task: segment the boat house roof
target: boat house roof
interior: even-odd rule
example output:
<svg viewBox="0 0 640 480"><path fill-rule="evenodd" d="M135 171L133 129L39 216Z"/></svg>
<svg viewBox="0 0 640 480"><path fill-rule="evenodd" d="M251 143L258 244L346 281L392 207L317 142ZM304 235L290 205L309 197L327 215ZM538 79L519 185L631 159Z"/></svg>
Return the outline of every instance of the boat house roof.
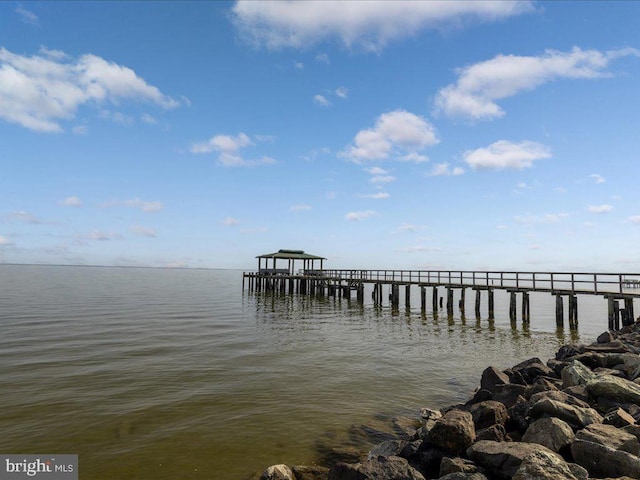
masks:
<svg viewBox="0 0 640 480"><path fill-rule="evenodd" d="M308 254L301 250L292 250L282 249L278 251L278 252L260 255L255 258L291 259L296 260L326 260L326 258L324 257Z"/></svg>

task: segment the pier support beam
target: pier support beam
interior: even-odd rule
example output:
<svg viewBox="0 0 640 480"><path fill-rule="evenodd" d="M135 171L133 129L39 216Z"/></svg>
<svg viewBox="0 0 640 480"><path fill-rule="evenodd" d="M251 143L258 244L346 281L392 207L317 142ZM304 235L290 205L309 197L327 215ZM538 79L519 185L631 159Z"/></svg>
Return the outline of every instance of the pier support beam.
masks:
<svg viewBox="0 0 640 480"><path fill-rule="evenodd" d="M391 287L391 303L393 308L398 308L399 306L399 285L394 283Z"/></svg>
<svg viewBox="0 0 640 480"><path fill-rule="evenodd" d="M509 312L509 316L511 323L516 322L517 318L516 317L516 292L511 290L510 295Z"/></svg>
<svg viewBox="0 0 640 480"><path fill-rule="evenodd" d="M575 295L571 295L568 297L569 317L569 328L573 328L577 327L578 321L577 297Z"/></svg>
<svg viewBox="0 0 640 480"><path fill-rule="evenodd" d="M494 293L492 289L487 289L488 295L488 313L489 319L494 319Z"/></svg>
<svg viewBox="0 0 640 480"><path fill-rule="evenodd" d="M452 315L453 313L453 299L454 293L452 288L451 287L447 287L447 301L446 306L448 315Z"/></svg>
<svg viewBox="0 0 640 480"><path fill-rule="evenodd" d="M461 290L461 297L459 301L459 307L461 315L463 318L465 315L465 289L464 286Z"/></svg>
<svg viewBox="0 0 640 480"><path fill-rule="evenodd" d="M562 327L563 327L564 318L563 307L563 300L561 295L560 294L556 294L556 322L557 326Z"/></svg>
<svg viewBox="0 0 640 480"><path fill-rule="evenodd" d="M405 287L405 307L410 307L410 284L407 284Z"/></svg>
<svg viewBox="0 0 640 480"><path fill-rule="evenodd" d="M432 307L434 312L437 312L438 308L438 288L435 286L433 286L432 293L433 297L432 298Z"/></svg>
<svg viewBox="0 0 640 480"><path fill-rule="evenodd" d="M523 324L528 324L530 321L530 302L529 293L527 292L523 292L522 297L522 318Z"/></svg>
<svg viewBox="0 0 640 480"><path fill-rule="evenodd" d="M634 322L634 317L633 298L626 298L624 299L625 311L625 315L623 321L623 326L628 326L633 324Z"/></svg>
<svg viewBox="0 0 640 480"><path fill-rule="evenodd" d="M421 311L424 313L426 310L426 288L423 286L420 287L421 291Z"/></svg>
<svg viewBox="0 0 640 480"><path fill-rule="evenodd" d="M480 315L481 299L481 290L476 288L475 293L476 291L475 302L475 314L476 318L480 318L481 314Z"/></svg>

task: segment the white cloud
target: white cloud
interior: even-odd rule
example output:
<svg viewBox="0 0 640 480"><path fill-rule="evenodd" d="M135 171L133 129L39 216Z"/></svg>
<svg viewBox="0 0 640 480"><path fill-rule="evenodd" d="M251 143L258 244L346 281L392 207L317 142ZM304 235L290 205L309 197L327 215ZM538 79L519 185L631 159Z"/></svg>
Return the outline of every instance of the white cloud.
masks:
<svg viewBox="0 0 640 480"><path fill-rule="evenodd" d="M375 194L364 194L359 196L362 198L367 198L379 200L384 199L390 198L390 194L386 192L379 192Z"/></svg>
<svg viewBox="0 0 640 480"><path fill-rule="evenodd" d="M328 54L324 53L316 55L315 60L321 63L330 64L330 60Z"/></svg>
<svg viewBox="0 0 640 480"><path fill-rule="evenodd" d="M359 131L354 139L354 144L348 147L339 154L342 156L348 158L357 163L369 160L383 160L393 156L402 157L406 160L408 154L417 153L429 146L437 144L439 140L433 126L422 117L403 110L396 110L379 116L373 128ZM419 156L416 158L421 162L423 157Z"/></svg>
<svg viewBox="0 0 640 480"><path fill-rule="evenodd" d="M294 62L294 68L298 70L304 70L304 63L300 62Z"/></svg>
<svg viewBox="0 0 640 480"><path fill-rule="evenodd" d="M462 175L466 172L463 168L459 167L454 167L452 170L448 162L439 163L434 165L431 170L427 175L430 176L451 176L449 175L457 176Z"/></svg>
<svg viewBox="0 0 640 480"><path fill-rule="evenodd" d="M640 225L640 215L636 215L638 216L632 216L628 217L628 221L629 221L636 224Z"/></svg>
<svg viewBox="0 0 640 480"><path fill-rule="evenodd" d="M380 175L384 175L388 174L388 171L379 167L371 167L373 168L365 169L369 174L376 176Z"/></svg>
<svg viewBox="0 0 640 480"><path fill-rule="evenodd" d="M457 27L471 21L494 21L532 11L532 3L528 1L473 1L422 2L398 0L387 2L372 2L314 1L294 2L278 0L266 2L239 0L233 8L234 23L246 40L256 45L277 48L287 47L302 48L327 40L338 38L347 48L355 47L368 51L379 51L391 41L407 37L427 28L436 29L451 25Z"/></svg>
<svg viewBox="0 0 640 480"><path fill-rule="evenodd" d="M313 98L314 105L315 104L323 107L327 107L331 105L331 103L325 96L318 94L316 94Z"/></svg>
<svg viewBox="0 0 640 480"><path fill-rule="evenodd" d="M607 213L613 210L613 206L612 206L608 204L604 204L600 205L596 205L588 206L587 210L592 213L600 214L603 213Z"/></svg>
<svg viewBox="0 0 640 480"><path fill-rule="evenodd" d="M153 238L157 237L157 232L154 228L146 227L138 225L135 225L131 227L131 231L136 235L146 237Z"/></svg>
<svg viewBox="0 0 640 480"><path fill-rule="evenodd" d="M373 216L377 215L375 211L369 210L365 211L358 211L350 212L346 214L345 219L349 221L358 221L369 218Z"/></svg>
<svg viewBox="0 0 640 480"><path fill-rule="evenodd" d="M437 93L435 101L435 110L447 115L475 119L492 119L501 117L505 113L496 102L525 91L529 91L551 81L564 78L577 79L590 79L610 76L606 69L611 61L620 57L631 55L640 56L640 51L630 48L610 51L602 53L596 50L585 50L575 47L567 53L549 49L541 56L498 55L492 59L459 69L457 83L446 86Z"/></svg>
<svg viewBox="0 0 640 480"><path fill-rule="evenodd" d="M430 161L429 160L429 158L425 155L414 152L405 155L398 158L400 161L407 162L421 163Z"/></svg>
<svg viewBox="0 0 640 480"><path fill-rule="evenodd" d="M514 216L514 220L518 223L526 225L545 224L553 224L558 223L569 216L567 213L551 213L553 214L533 215L530 214Z"/></svg>
<svg viewBox="0 0 640 480"><path fill-rule="evenodd" d="M523 141L519 143L514 143L504 140L500 140L485 148L467 151L463 155L464 161L473 168L490 168L497 169L512 168L521 169L531 167L534 161L551 157L551 153L550 148L537 142L527 141Z"/></svg>
<svg viewBox="0 0 640 480"><path fill-rule="evenodd" d="M71 196L66 198L61 202L62 205L72 207L79 207L83 205L83 203L79 197L75 196Z"/></svg>
<svg viewBox="0 0 640 480"><path fill-rule="evenodd" d="M232 217L227 217L226 219L222 221L223 224L227 226L234 226L239 224L240 222L236 219Z"/></svg>
<svg viewBox="0 0 640 480"><path fill-rule="evenodd" d="M335 95L343 99L346 99L348 96L349 91L348 90L346 87L339 87L334 91Z"/></svg>
<svg viewBox="0 0 640 480"><path fill-rule="evenodd" d="M0 246L8 246L13 245L13 242L12 242L7 238L3 236L0 236Z"/></svg>
<svg viewBox="0 0 640 480"><path fill-rule="evenodd" d="M18 222L31 224L35 225L44 224L45 222L36 216L26 211L18 211L12 212L5 216L11 221L15 221Z"/></svg>
<svg viewBox="0 0 640 480"><path fill-rule="evenodd" d="M312 209L311 205L301 204L299 205L294 205L290 207L290 211L294 212L307 211Z"/></svg>
<svg viewBox="0 0 640 480"><path fill-rule="evenodd" d="M198 154L206 154L214 152L218 152L218 164L228 167L252 166L276 163L275 159L265 156L258 159L247 160L238 152L247 147L256 145L249 136L242 132L236 136L224 135L216 135L207 141L199 143L193 144L190 148L191 153ZM259 142L272 142L275 137L264 135L258 135L253 138Z"/></svg>
<svg viewBox="0 0 640 480"><path fill-rule="evenodd" d="M379 176L375 176L370 179L370 182L375 184L386 183L390 183L396 180L396 177L389 175L377 175Z"/></svg>
<svg viewBox="0 0 640 480"><path fill-rule="evenodd" d="M88 134L88 127L85 125L79 125L72 127L72 133L76 135L84 135Z"/></svg>
<svg viewBox="0 0 640 480"><path fill-rule="evenodd" d="M411 246L402 248L398 250L398 251L406 253L410 253L431 252L441 252L443 248L436 247L432 247L420 245L416 245L418 246Z"/></svg>
<svg viewBox="0 0 640 480"><path fill-rule="evenodd" d="M406 232L411 232L416 233L421 228L415 225L406 223L402 223L398 228L399 231Z"/></svg>
<svg viewBox="0 0 640 480"><path fill-rule="evenodd" d="M126 200L112 200L104 203L99 206L103 208L122 207L138 208L145 212L155 212L163 209L164 207L161 201L145 201L138 198Z"/></svg>
<svg viewBox="0 0 640 480"><path fill-rule="evenodd" d="M143 123L150 124L150 125L157 124L158 122L158 120L153 116L149 114L142 114L140 118Z"/></svg>
<svg viewBox="0 0 640 480"><path fill-rule="evenodd" d="M19 3L15 10L15 11L23 22L35 26L39 26L39 19L37 15L33 12L25 8Z"/></svg>
<svg viewBox="0 0 640 480"><path fill-rule="evenodd" d="M95 229L87 234L81 235L79 238L80 241L108 241L123 238L120 234L112 232L107 232Z"/></svg>
<svg viewBox="0 0 640 480"><path fill-rule="evenodd" d="M115 123L126 126L130 126L134 124L134 119L132 116L124 114L121 112L117 112L106 110L102 110L99 115L102 119L114 122Z"/></svg>
<svg viewBox="0 0 640 480"><path fill-rule="evenodd" d="M106 102L121 104L121 100L147 101L166 109L178 107L179 102L163 94L157 87L149 85L132 70L94 55L88 54L75 59L66 57L63 52L40 49L44 56L36 55L30 57L14 54L0 47L0 118L32 130L44 132L62 132L63 128L60 122L74 118L78 108L83 105L93 105L100 106Z"/></svg>
<svg viewBox="0 0 640 480"><path fill-rule="evenodd" d="M606 179L600 175L598 174L591 174L589 177L593 179L597 184L601 184L606 182Z"/></svg>

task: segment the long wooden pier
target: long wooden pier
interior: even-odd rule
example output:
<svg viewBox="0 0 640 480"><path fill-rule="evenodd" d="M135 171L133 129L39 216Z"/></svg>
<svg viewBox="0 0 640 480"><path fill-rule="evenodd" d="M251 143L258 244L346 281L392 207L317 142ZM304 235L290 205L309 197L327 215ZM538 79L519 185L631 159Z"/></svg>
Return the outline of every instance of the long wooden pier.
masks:
<svg viewBox="0 0 640 480"><path fill-rule="evenodd" d="M635 321L633 300L640 296L640 274L619 273L543 272L386 270L337 269L301 270L293 275L289 269L264 269L243 273L243 290L247 286L250 291L313 295L325 295L351 298L353 290L359 303L364 303L364 285L373 285L372 299L375 305L382 305L385 287L389 292L389 304L393 307L398 307L400 302L400 287L405 289L405 305L410 305L411 287L420 288L422 311L426 309L428 288L432 291L431 298L433 310L443 306L445 297L447 314L453 315L455 291L459 291L458 305L464 314L466 289L470 289L475 292L475 315L480 316L482 293L486 291L488 316L494 318L494 290L504 290L510 294L509 313L512 322L517 319L516 296L521 295L521 315L523 322L530 322L529 296L530 292L546 292L556 297L556 321L561 326L564 321L564 297L567 297L569 326L578 325L578 295L596 295L604 297L608 303L608 313L609 329L616 330ZM439 288L445 288L446 297L439 296Z"/></svg>

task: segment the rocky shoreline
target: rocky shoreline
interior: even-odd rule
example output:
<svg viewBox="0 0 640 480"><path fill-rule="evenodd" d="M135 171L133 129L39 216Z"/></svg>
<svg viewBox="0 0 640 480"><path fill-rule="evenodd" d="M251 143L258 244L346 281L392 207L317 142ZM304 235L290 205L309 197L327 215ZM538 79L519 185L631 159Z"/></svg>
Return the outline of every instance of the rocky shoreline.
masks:
<svg viewBox="0 0 640 480"><path fill-rule="evenodd" d="M533 358L505 370L489 367L483 371L479 387L468 402L440 409L422 408L419 419L409 427L405 421L398 435L374 446L359 462L336 461L330 467L274 465L262 472L260 480L532 480L640 479L640 321L615 332L605 332L591 345L563 345L548 362Z"/></svg>

